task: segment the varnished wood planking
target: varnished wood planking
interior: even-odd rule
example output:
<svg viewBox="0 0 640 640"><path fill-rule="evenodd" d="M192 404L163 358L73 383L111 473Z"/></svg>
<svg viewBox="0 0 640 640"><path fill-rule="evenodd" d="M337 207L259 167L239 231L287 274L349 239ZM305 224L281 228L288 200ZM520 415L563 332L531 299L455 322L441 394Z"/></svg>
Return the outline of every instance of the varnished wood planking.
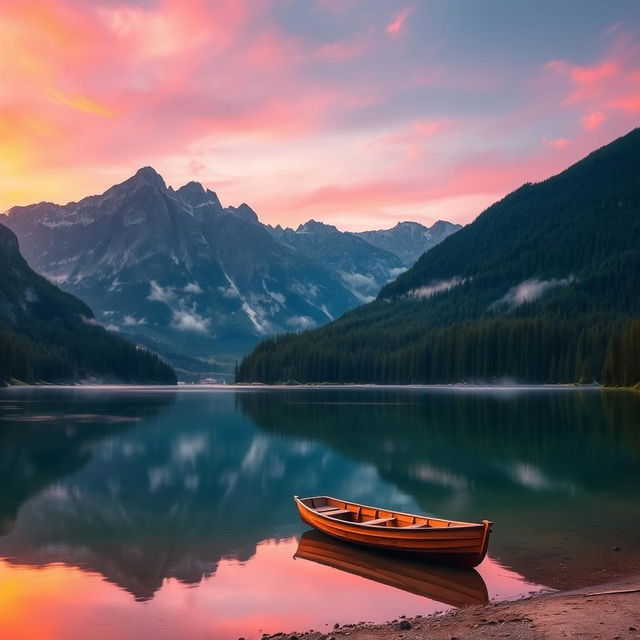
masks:
<svg viewBox="0 0 640 640"><path fill-rule="evenodd" d="M447 520L387 510L324 496L299 499L296 495L295 501L302 519L313 527L338 539L376 548L427 554L435 559L468 567L478 566L486 554L491 525L487 520L480 524ZM330 515L329 507L333 507L335 516ZM368 521L380 521L371 525Z"/></svg>

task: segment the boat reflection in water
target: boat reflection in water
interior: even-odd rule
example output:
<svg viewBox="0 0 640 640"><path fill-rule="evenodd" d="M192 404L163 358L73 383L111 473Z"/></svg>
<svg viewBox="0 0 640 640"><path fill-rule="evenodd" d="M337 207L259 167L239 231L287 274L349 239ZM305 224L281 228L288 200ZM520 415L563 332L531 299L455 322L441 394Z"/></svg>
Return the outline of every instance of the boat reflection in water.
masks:
<svg viewBox="0 0 640 640"><path fill-rule="evenodd" d="M381 551L372 551L365 548L343 543L321 533L312 530L302 534L294 558L300 558L328 566L452 606L459 607L477 604L485 604L489 601L487 588L481 575L475 569L465 569L433 565L426 562L418 557L408 557Z"/></svg>

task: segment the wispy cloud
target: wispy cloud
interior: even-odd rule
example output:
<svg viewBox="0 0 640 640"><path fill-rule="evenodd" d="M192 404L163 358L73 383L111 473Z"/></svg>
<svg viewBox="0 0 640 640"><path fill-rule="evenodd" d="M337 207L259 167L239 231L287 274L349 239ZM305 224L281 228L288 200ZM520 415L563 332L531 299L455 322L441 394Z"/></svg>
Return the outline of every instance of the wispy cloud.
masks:
<svg viewBox="0 0 640 640"><path fill-rule="evenodd" d="M490 308L496 308L505 307L512 308L527 303L533 302L539 299L549 291L556 288L567 286L575 281L575 276L568 276L567 278L542 280L538 279L531 279L524 281L508 290L504 296L492 304Z"/></svg>
<svg viewBox="0 0 640 640"><path fill-rule="evenodd" d="M429 298L435 295L449 290L466 282L466 279L458 276L455 276L448 280L435 281L427 285L410 290L407 295L412 298L423 299Z"/></svg>
<svg viewBox="0 0 640 640"><path fill-rule="evenodd" d="M209 318L206 318L198 314L194 311L190 311L182 309L173 311L172 316L171 326L180 331L187 332L191 332L203 334L207 334L211 322Z"/></svg>
<svg viewBox="0 0 640 640"><path fill-rule="evenodd" d="M404 30L409 17L414 10L414 6L409 6L404 8L396 14L391 22L387 25L385 30L391 37L396 38L400 36Z"/></svg>
<svg viewBox="0 0 640 640"><path fill-rule="evenodd" d="M544 146L553 148L558 149L563 149L569 144L569 140L565 138L561 138L551 139L543 138L542 142Z"/></svg>
<svg viewBox="0 0 640 640"><path fill-rule="evenodd" d="M602 112L597 111L588 113L583 116L581 121L584 129L588 131L592 131L596 129L607 119L605 115Z"/></svg>
<svg viewBox="0 0 640 640"><path fill-rule="evenodd" d="M85 96L80 95L72 96L66 95L55 89L48 89L47 94L52 101L65 105L73 109L84 112L105 117L113 117L115 114L113 110L103 105L96 102Z"/></svg>
<svg viewBox="0 0 640 640"><path fill-rule="evenodd" d="M171 312L171 320L169 326L177 331L205 334L209 332L211 327L211 320L198 313L196 303L180 294L193 294L198 295L202 293L202 289L195 283L188 283L184 288L164 287L152 279L150 283L150 292L147 299L166 305ZM131 317L132 322L124 325L140 324Z"/></svg>

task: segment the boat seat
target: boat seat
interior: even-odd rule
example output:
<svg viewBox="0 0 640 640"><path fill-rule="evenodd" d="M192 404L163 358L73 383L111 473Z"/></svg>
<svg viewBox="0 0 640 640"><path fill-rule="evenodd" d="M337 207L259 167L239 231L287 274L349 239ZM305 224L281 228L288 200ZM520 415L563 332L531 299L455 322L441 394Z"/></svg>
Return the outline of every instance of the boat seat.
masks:
<svg viewBox="0 0 640 640"><path fill-rule="evenodd" d="M396 518L394 517L388 517L386 518L379 518L374 520L370 520L363 523L363 524L370 525L379 525L396 520Z"/></svg>
<svg viewBox="0 0 640 640"><path fill-rule="evenodd" d="M324 506L315 508L316 513L317 512L322 513L330 511L339 510L337 507L331 506Z"/></svg>
<svg viewBox="0 0 640 640"><path fill-rule="evenodd" d="M350 510L346 509L335 509L331 510L323 511L322 515L333 517L334 517L347 514L352 513Z"/></svg>

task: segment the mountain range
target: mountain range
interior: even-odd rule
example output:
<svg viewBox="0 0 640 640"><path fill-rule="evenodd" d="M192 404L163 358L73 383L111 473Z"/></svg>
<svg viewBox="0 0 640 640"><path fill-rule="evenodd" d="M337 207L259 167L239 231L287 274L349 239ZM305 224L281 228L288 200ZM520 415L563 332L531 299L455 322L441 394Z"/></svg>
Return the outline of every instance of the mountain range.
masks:
<svg viewBox="0 0 640 640"><path fill-rule="evenodd" d="M72 382L80 379L115 382L162 383L175 384L176 378L171 368L154 355L108 332L98 324L90 308L80 300L56 287L31 269L20 254L17 238L9 229L0 224L0 348L0 384L16 379L26 382Z"/></svg>
<svg viewBox="0 0 640 640"><path fill-rule="evenodd" d="M374 298L381 287L405 270L411 256L419 255L458 226L440 222L431 229L417 223L402 223L388 231L369 232L372 236L343 232L332 226L311 220L295 229L263 225L249 205L223 207L216 193L193 181L176 190L166 185L162 177L151 167L145 167L123 183L113 186L104 193L64 205L46 203L10 208L3 222L17 234L24 256L33 268L54 283L88 303L102 325L160 354L182 369L209 371L225 367L268 335L317 327Z"/></svg>
<svg viewBox="0 0 640 640"><path fill-rule="evenodd" d="M266 340L240 364L239 381L318 381L400 383L446 383L468 381L576 382L597 380L615 384L622 370L627 381L633 369L625 346L633 341L632 319L640 316L640 128L596 151L558 175L538 184L528 183L487 209L473 222L423 255L412 268L384 287L375 300L314 331Z"/></svg>
<svg viewBox="0 0 640 640"><path fill-rule="evenodd" d="M419 223L409 221L399 222L391 229L359 232L355 234L373 245L397 255L406 267L410 267L429 249L435 246L463 227L446 221L439 220L430 228L425 227Z"/></svg>

